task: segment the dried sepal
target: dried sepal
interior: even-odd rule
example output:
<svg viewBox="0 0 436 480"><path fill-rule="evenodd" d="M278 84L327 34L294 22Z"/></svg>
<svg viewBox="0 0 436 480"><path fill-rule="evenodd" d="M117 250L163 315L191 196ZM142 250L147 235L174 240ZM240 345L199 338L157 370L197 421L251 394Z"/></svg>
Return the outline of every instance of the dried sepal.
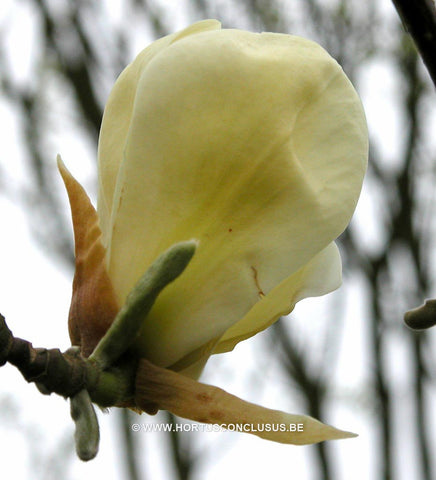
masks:
<svg viewBox="0 0 436 480"><path fill-rule="evenodd" d="M101 242L101 234L98 217L96 211L82 186L77 182L68 170L59 156L57 157L58 167L67 190L71 209L75 242L75 271L71 304L69 315L69 333L72 344L80 346L82 355L87 356L91 353L98 342L110 326L119 309L111 282L106 270L105 261L105 249Z"/></svg>
<svg viewBox="0 0 436 480"><path fill-rule="evenodd" d="M322 423L309 416L289 414L278 410L269 409L243 400L219 388L201 383L170 370L159 367L142 358L139 363L136 379L135 400L137 407L145 411L160 409L165 409L178 416L199 422L227 426L231 425L232 429L238 426L246 433L250 433L265 439L281 443L300 445L310 444L328 440L349 438L357 436L350 432L343 431ZM293 426L300 426L300 431L291 431L296 430Z"/></svg>

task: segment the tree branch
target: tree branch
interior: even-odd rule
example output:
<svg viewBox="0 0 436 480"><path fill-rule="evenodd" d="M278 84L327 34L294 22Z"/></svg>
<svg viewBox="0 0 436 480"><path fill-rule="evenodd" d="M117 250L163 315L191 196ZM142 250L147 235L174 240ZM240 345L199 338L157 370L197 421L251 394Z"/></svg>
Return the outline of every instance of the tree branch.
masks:
<svg viewBox="0 0 436 480"><path fill-rule="evenodd" d="M410 2L410 0L392 0L399 15L406 29L412 37L420 53L433 81L436 87L436 10L434 0L421 0L417 2Z"/></svg>
<svg viewBox="0 0 436 480"><path fill-rule="evenodd" d="M90 372L85 360L80 356L69 352L61 353L59 349L52 349L34 348L31 343L23 339L14 337L7 325L4 317L0 314L0 367L8 362L17 367L27 381L36 383L41 392L46 394L55 393L65 397L72 397L88 385L94 383L92 379L94 375Z"/></svg>

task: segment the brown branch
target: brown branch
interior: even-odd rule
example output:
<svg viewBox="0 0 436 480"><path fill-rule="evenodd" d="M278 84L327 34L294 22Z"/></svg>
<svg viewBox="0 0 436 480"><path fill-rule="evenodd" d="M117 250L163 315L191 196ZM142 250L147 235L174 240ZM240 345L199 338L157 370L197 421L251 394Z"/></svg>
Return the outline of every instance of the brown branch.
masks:
<svg viewBox="0 0 436 480"><path fill-rule="evenodd" d="M436 10L434 0L422 0L415 2L408 0L392 0L403 23L406 29L412 37L429 72L436 87Z"/></svg>
<svg viewBox="0 0 436 480"><path fill-rule="evenodd" d="M85 360L79 355L75 355L69 352L61 353L59 349L52 349L34 348L31 343L23 339L14 337L7 325L4 317L0 314L0 367L8 362L17 367L27 381L36 383L41 392L46 394L55 393L65 397L72 397L87 386L95 382L91 381L92 374Z"/></svg>
<svg viewBox="0 0 436 480"><path fill-rule="evenodd" d="M136 368L136 362L121 359L116 365L102 371L98 363L82 357L76 347L71 348L63 353L58 349L34 348L31 343L23 339L14 337L7 325L4 317L0 313L0 367L8 362L17 367L27 381L35 383L39 390L44 394L56 393L66 398L71 398L77 395L81 390L87 390L93 402L103 407L123 405L125 402L130 403L133 393L134 372Z"/></svg>

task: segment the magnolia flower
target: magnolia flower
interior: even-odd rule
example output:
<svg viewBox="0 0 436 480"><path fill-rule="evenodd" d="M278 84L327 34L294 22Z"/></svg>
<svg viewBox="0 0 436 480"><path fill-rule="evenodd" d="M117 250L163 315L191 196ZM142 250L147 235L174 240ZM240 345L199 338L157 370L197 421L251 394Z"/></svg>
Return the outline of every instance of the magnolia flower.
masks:
<svg viewBox="0 0 436 480"><path fill-rule="evenodd" d="M107 330L134 286L154 260L173 244L195 239L197 250L184 272L163 290L143 320L138 335L131 339L130 356L140 359L136 375L136 391L130 406L152 412L160 407L194 420L216 423L303 422L304 432L259 432L260 436L287 443L308 443L350 435L306 417L290 415L249 404L221 390L195 381L210 355L232 350L238 343L267 328L281 316L290 313L299 299L326 294L341 285L341 261L334 241L348 225L359 195L367 159L367 129L360 100L340 66L317 44L297 36L220 29L220 22L207 20L156 41L140 53L118 78L105 108L98 150L99 193L97 213L86 195L60 161L59 165L70 196L76 240L76 268L69 322L71 340L88 357Z"/></svg>

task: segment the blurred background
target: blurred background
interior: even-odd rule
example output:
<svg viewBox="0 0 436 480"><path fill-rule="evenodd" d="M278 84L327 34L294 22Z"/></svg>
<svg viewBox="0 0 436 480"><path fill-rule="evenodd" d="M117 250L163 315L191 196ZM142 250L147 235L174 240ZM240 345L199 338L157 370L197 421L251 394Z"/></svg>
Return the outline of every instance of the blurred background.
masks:
<svg viewBox="0 0 436 480"><path fill-rule="evenodd" d="M67 200L54 162L57 152L96 201L96 146L103 108L112 85L123 68L151 41L204 18L218 18L224 27L297 34L319 42L341 64L361 96L368 119L371 145L369 170L354 220L339 241L344 264L344 285L334 294L301 302L289 317L226 354L211 359L201 379L250 401L294 413L306 413L338 427L359 433L359 438L305 447L279 445L244 434L225 432L133 432L131 424L189 424L163 411L154 417L113 409L107 414L99 412L102 440L98 458L85 464L75 457L69 406L61 397L44 397L9 365L0 369L0 466L5 478L74 480L96 476L111 480L188 480L228 478L323 480L369 479L374 480L432 480L436 474L436 390L435 331L414 333L401 320L405 311L436 295L435 232L436 102L434 87L389 0L103 0L2 0L0 4L0 227L0 309L14 333L41 347L66 349L69 345L66 326L73 271L72 231Z"/></svg>

